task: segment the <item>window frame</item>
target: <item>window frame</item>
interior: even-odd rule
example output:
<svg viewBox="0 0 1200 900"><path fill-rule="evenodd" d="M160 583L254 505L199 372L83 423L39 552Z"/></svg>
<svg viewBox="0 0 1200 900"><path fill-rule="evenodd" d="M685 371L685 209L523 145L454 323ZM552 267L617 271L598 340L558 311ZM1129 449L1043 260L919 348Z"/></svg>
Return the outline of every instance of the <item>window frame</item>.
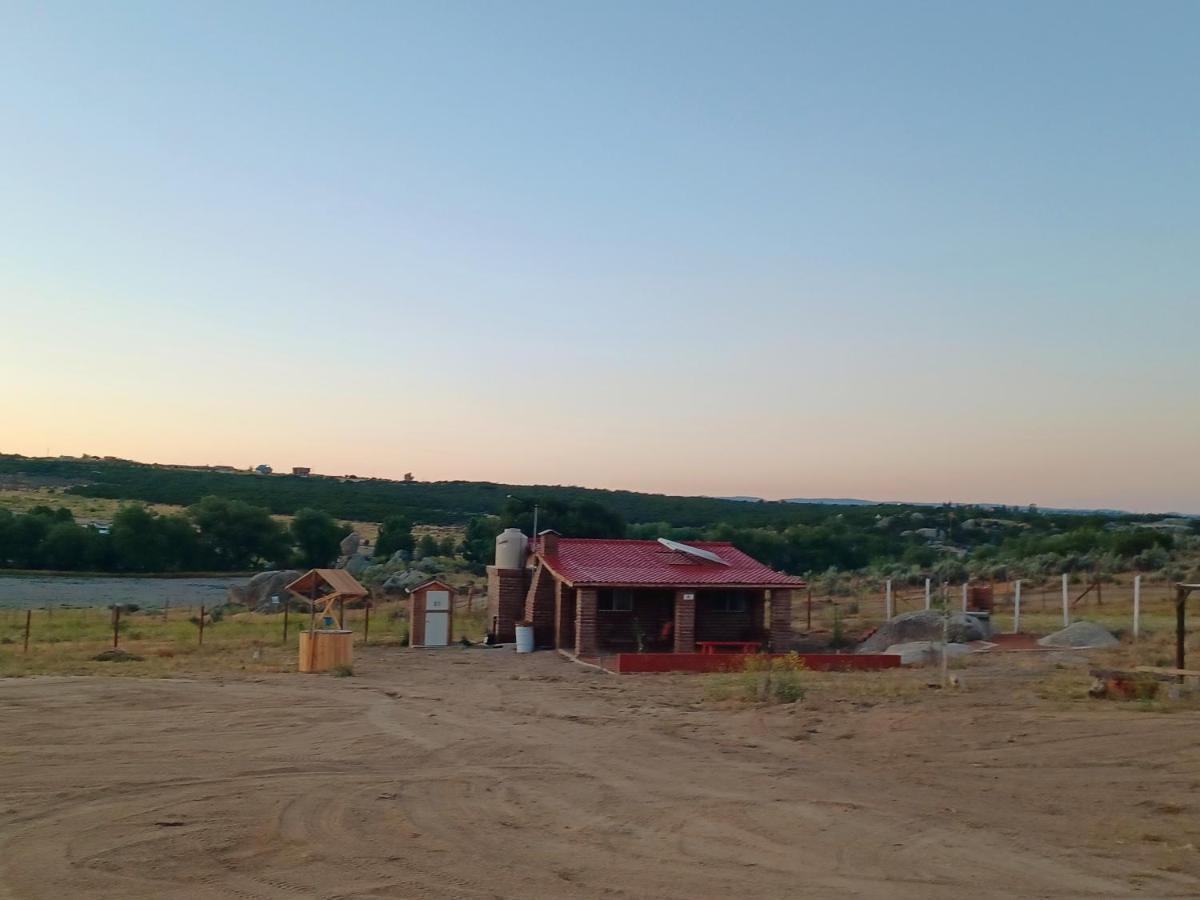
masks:
<svg viewBox="0 0 1200 900"><path fill-rule="evenodd" d="M610 589L601 592L597 599L597 611L604 613L628 613L633 611L633 590Z"/></svg>

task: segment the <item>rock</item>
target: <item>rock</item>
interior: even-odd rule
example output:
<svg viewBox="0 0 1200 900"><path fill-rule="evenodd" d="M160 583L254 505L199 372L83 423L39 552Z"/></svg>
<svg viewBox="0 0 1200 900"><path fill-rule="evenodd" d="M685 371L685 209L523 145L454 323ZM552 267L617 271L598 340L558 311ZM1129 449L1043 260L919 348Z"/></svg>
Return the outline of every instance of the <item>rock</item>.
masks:
<svg viewBox="0 0 1200 900"><path fill-rule="evenodd" d="M890 645L883 653L901 656L901 665L923 665L939 663L941 655L941 641L917 641ZM970 647L962 643L948 643L946 647L947 657L951 659L963 656L972 652Z"/></svg>
<svg viewBox="0 0 1200 900"><path fill-rule="evenodd" d="M402 565L409 562L411 555L409 551L401 550L396 550L390 557L387 562L388 565Z"/></svg>
<svg viewBox="0 0 1200 900"><path fill-rule="evenodd" d="M882 624L871 637L858 646L856 652L865 653L883 652L890 646L917 641L942 641L942 613L934 610L922 610L899 615ZM987 632L980 620L967 613L955 612L950 615L947 638L952 643L965 643L986 638Z"/></svg>
<svg viewBox="0 0 1200 900"><path fill-rule="evenodd" d="M348 557L352 557L356 555L359 549L361 541L359 536L356 532L352 532L340 541L340 548L341 556Z"/></svg>
<svg viewBox="0 0 1200 900"><path fill-rule="evenodd" d="M345 571L357 578L369 567L370 563L365 557L358 555L353 555L348 558L344 566Z"/></svg>
<svg viewBox="0 0 1200 900"><path fill-rule="evenodd" d="M1049 647L1078 648L1104 648L1118 646L1120 641L1110 632L1099 624L1082 620L1073 623L1065 628L1044 637L1037 641L1039 645Z"/></svg>
<svg viewBox="0 0 1200 900"><path fill-rule="evenodd" d="M92 657L93 661L112 662L120 662L143 661L144 657L119 649L109 649L98 654Z"/></svg>
<svg viewBox="0 0 1200 900"><path fill-rule="evenodd" d="M420 570L415 569L404 572L393 574L384 581L382 587L386 593L400 593L427 580L429 576Z"/></svg>
<svg viewBox="0 0 1200 900"><path fill-rule="evenodd" d="M276 570L256 574L244 585L231 587L226 602L244 606L256 612L270 612L282 610L284 604L293 599L286 589L286 585L298 578L302 573L297 570ZM280 600L279 606L275 606L271 601L272 596L278 596Z"/></svg>

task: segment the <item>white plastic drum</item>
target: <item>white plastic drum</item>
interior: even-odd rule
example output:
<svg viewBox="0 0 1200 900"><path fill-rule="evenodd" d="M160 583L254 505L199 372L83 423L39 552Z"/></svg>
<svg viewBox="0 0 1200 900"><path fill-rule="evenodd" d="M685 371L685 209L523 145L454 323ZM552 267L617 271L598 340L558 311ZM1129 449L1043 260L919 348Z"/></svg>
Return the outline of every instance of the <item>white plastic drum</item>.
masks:
<svg viewBox="0 0 1200 900"><path fill-rule="evenodd" d="M529 653L534 651L534 632L532 626L520 625L515 626L516 638L516 652L521 653Z"/></svg>

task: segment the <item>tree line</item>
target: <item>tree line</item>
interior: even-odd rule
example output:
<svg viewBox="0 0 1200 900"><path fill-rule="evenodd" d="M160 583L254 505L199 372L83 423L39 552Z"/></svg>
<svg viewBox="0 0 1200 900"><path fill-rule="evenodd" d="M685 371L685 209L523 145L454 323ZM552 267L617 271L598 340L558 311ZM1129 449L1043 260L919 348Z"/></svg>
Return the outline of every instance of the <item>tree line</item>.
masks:
<svg viewBox="0 0 1200 900"><path fill-rule="evenodd" d="M280 523L266 509L235 500L208 495L186 509L183 514L159 515L135 504L118 510L107 531L76 523L70 509L38 506L21 515L0 508L0 566L25 569L146 573L157 572L240 571L264 567L273 568L327 566L337 561L341 541L352 528L337 521L324 511L308 508L298 510L289 523Z"/></svg>

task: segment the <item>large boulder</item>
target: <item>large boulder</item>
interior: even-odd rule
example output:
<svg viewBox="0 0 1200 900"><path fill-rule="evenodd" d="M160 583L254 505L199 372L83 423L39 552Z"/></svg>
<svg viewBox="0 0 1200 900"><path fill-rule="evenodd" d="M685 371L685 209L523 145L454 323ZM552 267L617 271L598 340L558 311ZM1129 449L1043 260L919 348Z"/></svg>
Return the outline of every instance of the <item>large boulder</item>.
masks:
<svg viewBox="0 0 1200 900"><path fill-rule="evenodd" d="M229 589L227 602L247 607L255 612L270 612L281 608L284 603L292 599L285 587L303 574L297 570L276 570L256 574L244 585L235 585ZM276 608L270 599L274 596L279 596L280 606Z"/></svg>
<svg viewBox="0 0 1200 900"><path fill-rule="evenodd" d="M350 532L340 543L340 548L341 556L346 557L352 557L357 554L360 546L361 540L359 536L356 532Z"/></svg>
<svg viewBox="0 0 1200 900"><path fill-rule="evenodd" d="M389 576L383 583L382 587L385 593L401 593L428 580L430 575L422 571L415 569L398 573Z"/></svg>
<svg viewBox="0 0 1200 900"><path fill-rule="evenodd" d="M349 574L357 579L370 565L369 560L360 555L353 555L348 558L343 567Z"/></svg>
<svg viewBox="0 0 1200 900"><path fill-rule="evenodd" d="M893 645L919 641L942 641L942 612L931 610L923 610L901 614L885 622L855 650L860 653L881 653ZM987 628L979 619L967 613L956 612L950 614L947 638L950 643L963 643L986 639L988 633Z"/></svg>
<svg viewBox="0 0 1200 900"><path fill-rule="evenodd" d="M1038 642L1040 646L1067 648L1105 648L1119 645L1119 640L1110 632L1102 626L1093 622L1080 620L1073 623L1063 629L1041 638Z"/></svg>

